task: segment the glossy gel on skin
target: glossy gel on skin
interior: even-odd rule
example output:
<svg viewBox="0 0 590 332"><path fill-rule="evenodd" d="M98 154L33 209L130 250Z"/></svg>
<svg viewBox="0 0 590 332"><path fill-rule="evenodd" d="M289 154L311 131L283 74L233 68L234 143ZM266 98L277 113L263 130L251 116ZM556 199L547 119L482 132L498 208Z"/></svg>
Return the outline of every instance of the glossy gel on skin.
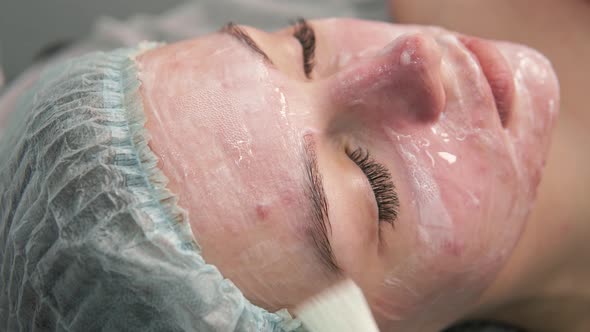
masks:
<svg viewBox="0 0 590 332"><path fill-rule="evenodd" d="M302 50L290 27L272 34L243 27L271 60L271 64L233 38L220 33L166 46L145 54L138 59L151 148L160 158L160 166L169 179L168 188L177 195L206 258L243 291L247 298L266 309L292 308L345 275L353 279L363 290L382 331L435 331L469 313L503 266L519 239L538 183L558 105L558 84L550 65L539 53L518 45L471 39L442 29L351 20L309 21L316 34L315 67L309 80L303 72ZM341 275L325 269L306 236L312 211L306 193L302 148L306 135L313 137L330 216L329 238ZM390 171L401 203L395 227L378 220L376 201L366 176L345 152L360 146ZM494 57L482 57L482 49Z"/></svg>

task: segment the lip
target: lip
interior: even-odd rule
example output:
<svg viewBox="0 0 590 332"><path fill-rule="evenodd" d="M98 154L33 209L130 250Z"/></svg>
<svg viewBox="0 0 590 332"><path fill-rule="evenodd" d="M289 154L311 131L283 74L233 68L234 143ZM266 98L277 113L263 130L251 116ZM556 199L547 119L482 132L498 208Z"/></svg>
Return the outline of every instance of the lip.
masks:
<svg viewBox="0 0 590 332"><path fill-rule="evenodd" d="M483 73L487 80L492 92L497 110L503 127L507 126L510 120L515 93L514 78L512 71L507 61L493 43L479 38L474 37L460 36L459 39L464 46L475 56L478 61Z"/></svg>

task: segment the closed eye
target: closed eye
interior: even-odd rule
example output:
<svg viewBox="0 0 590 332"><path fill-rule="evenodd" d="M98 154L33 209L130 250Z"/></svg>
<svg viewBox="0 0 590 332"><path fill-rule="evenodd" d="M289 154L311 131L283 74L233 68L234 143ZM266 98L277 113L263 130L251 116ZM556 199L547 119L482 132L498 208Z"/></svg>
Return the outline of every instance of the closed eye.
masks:
<svg viewBox="0 0 590 332"><path fill-rule="evenodd" d="M399 201L395 186L392 180L391 174L385 166L372 159L367 150L359 148L351 152L346 151L349 157L363 172L367 178L370 184L377 204L378 210L379 221L389 223L393 226L397 219L399 207Z"/></svg>
<svg viewBox="0 0 590 332"><path fill-rule="evenodd" d="M303 66L304 72L307 78L311 78L311 74L315 65L315 56L316 40L315 33L312 27L308 24L306 20L301 18L295 22L293 36L298 40L302 47L303 59Z"/></svg>

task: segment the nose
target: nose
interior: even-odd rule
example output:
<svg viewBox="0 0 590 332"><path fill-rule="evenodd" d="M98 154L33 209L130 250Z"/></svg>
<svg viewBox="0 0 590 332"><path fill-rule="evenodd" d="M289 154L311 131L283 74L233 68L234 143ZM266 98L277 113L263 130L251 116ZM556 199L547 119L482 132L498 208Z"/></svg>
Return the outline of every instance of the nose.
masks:
<svg viewBox="0 0 590 332"><path fill-rule="evenodd" d="M402 124L428 123L435 121L443 110L445 105L445 93L441 76L441 66L442 56L439 47L433 38L421 33L416 33L399 37L379 51L375 56L360 59L344 68L331 78L332 90L334 99L338 104L339 109L355 110L382 123L398 126Z"/></svg>

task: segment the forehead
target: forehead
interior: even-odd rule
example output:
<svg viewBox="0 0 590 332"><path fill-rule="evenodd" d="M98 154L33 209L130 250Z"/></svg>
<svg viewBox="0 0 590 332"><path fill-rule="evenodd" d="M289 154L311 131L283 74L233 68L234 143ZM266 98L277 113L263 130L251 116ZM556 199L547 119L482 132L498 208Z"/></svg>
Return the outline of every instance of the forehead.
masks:
<svg viewBox="0 0 590 332"><path fill-rule="evenodd" d="M191 226L199 243L205 248L214 248L221 260L232 257L243 265L243 259L254 266L268 261L268 251L278 262L268 262L269 267L314 257L306 231L309 224L309 204L305 193L302 130L293 115L300 105L292 104L290 98L296 90L284 88L285 78L272 71L262 60L247 49L230 39L228 43L210 44L220 38L208 39L203 43L198 40L181 43L146 54L138 59L142 70L140 74L148 119L147 127L152 136L151 148L160 156L162 170L170 180L168 187L179 196L179 205L188 210ZM262 247L271 249L261 252Z"/></svg>
<svg viewBox="0 0 590 332"><path fill-rule="evenodd" d="M210 203L223 211L224 204L254 212L259 211L264 216L265 207L273 202L296 202L295 197L301 197L301 180L303 173L301 153L302 149L299 127L291 116L293 106L279 76L258 56L232 38L221 34L214 34L205 37L170 45L148 52L138 58L146 103L153 116L148 120L154 139L163 148L158 153L173 177L190 178L208 191L207 195L195 188L195 195L180 197L187 207L193 204L202 205L201 195L205 201L211 201L211 197L223 197Z"/></svg>
<svg viewBox="0 0 590 332"><path fill-rule="evenodd" d="M167 71L176 72L180 70L184 71L188 71L192 74L197 73L205 78L221 80L222 78L226 80L241 76L248 77L240 74L251 74L262 65L262 61L247 48L235 39L225 33L220 32L216 32L207 35L166 45L156 49L148 51L138 57L140 64L151 61L152 68L157 60L160 67L166 67ZM225 70L229 69L233 71L230 76ZM199 77L194 77L194 79L199 79ZM251 77L255 79L258 77Z"/></svg>

